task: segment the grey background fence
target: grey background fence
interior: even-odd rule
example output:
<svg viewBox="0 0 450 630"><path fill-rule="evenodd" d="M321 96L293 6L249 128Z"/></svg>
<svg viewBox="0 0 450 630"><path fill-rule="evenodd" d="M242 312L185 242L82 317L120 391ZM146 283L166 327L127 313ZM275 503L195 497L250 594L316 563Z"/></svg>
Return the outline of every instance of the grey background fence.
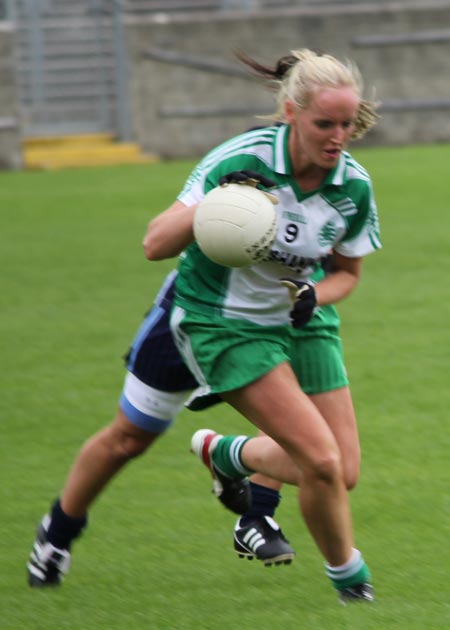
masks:
<svg viewBox="0 0 450 630"><path fill-rule="evenodd" d="M274 108L270 96L245 74L233 56L233 48L242 49L264 61L272 61L293 48L309 46L356 59L368 84L376 87L376 97L382 101L382 121L366 140L371 144L450 141L450 0L359 1L327 0L93 0L0 0L0 37L0 167L20 166L20 140L35 136L108 131L120 140L135 140L148 152L165 157L186 157L201 154L225 138L259 121L254 115L268 113Z"/></svg>
<svg viewBox="0 0 450 630"><path fill-rule="evenodd" d="M122 43L120 29L115 28L118 15L114 2L102 0L16 0L9 3L10 14L16 25L16 51L17 73L23 135L28 136L64 133L97 132L120 128L119 111L120 99L127 98L118 92L121 85L118 74L121 70Z"/></svg>
<svg viewBox="0 0 450 630"><path fill-rule="evenodd" d="M11 23L4 21L0 21L0 137L0 169L16 169L21 167L22 163L20 117L18 96L16 86L16 67L14 51L14 30Z"/></svg>

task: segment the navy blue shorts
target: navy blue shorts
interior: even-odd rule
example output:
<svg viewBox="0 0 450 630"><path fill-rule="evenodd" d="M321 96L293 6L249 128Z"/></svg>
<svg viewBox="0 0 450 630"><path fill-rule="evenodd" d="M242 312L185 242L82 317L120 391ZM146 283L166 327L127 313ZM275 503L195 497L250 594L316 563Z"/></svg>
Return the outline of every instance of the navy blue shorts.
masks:
<svg viewBox="0 0 450 630"><path fill-rule="evenodd" d="M170 314L174 289L175 271L166 280L155 301L154 305L145 317L125 358L128 371L126 377L120 400L120 406L129 420L138 427L153 433L161 433L167 430L193 390L199 385L184 363L174 343L170 327Z"/></svg>
<svg viewBox="0 0 450 630"><path fill-rule="evenodd" d="M156 299L153 307L146 315L136 335L126 356L126 368L135 376L147 385L166 392L174 392L190 390L197 387L198 383L186 366L174 342L170 328L170 313L174 291L174 281L175 275L171 274L167 279Z"/></svg>

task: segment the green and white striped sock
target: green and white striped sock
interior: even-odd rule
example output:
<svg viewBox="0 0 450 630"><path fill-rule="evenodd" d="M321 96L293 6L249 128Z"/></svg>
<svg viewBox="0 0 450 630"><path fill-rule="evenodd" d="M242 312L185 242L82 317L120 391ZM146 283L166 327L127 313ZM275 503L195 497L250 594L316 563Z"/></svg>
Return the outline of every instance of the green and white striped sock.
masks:
<svg viewBox="0 0 450 630"><path fill-rule="evenodd" d="M362 583L366 583L370 582L370 572L361 554L357 549L353 549L352 556L349 561L342 565L335 567L325 564L326 572L327 576L331 579L334 587L338 590L342 590L349 587L355 586Z"/></svg>
<svg viewBox="0 0 450 630"><path fill-rule="evenodd" d="M246 436L223 436L218 442L212 456L212 460L217 467L223 474L232 479L238 479L246 477L253 472L245 467L241 460L241 452L244 445L251 438Z"/></svg>

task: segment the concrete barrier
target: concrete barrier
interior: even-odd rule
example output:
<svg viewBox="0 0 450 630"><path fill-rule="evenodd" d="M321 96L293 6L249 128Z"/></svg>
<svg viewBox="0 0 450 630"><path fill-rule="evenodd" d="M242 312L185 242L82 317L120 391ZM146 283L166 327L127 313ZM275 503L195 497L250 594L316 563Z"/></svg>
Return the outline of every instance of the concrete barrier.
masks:
<svg viewBox="0 0 450 630"><path fill-rule="evenodd" d="M218 143L250 126L265 122L254 115L271 113L274 109L273 96L245 73L232 52L238 48L262 61L271 63L294 48L310 47L330 52L341 58L350 57L357 63L364 77L368 96L375 88L375 96L382 104L382 119L361 143L367 145L399 145L413 143L450 141L450 2L429 0L425 2L393 2L307 6L245 13L220 12L201 15L161 13L153 16L128 17L125 21L130 63L130 89L133 126L136 139L146 151L170 158L200 156Z"/></svg>

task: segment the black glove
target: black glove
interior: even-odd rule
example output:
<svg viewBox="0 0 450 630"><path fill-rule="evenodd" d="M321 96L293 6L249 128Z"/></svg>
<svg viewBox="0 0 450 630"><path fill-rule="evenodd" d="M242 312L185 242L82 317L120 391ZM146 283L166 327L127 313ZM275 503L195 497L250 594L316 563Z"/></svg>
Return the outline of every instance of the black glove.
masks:
<svg viewBox="0 0 450 630"><path fill-rule="evenodd" d="M252 185L256 186L261 185L266 188L272 188L276 186L276 182L253 170L243 170L241 171L235 171L223 176L219 180L219 185L221 186L232 183Z"/></svg>
<svg viewBox="0 0 450 630"><path fill-rule="evenodd" d="M306 282L295 280L288 278L282 278L280 281L282 285L288 288L293 305L293 309L289 313L293 327L296 328L302 328L309 322L313 315L317 302L315 290L313 285Z"/></svg>

